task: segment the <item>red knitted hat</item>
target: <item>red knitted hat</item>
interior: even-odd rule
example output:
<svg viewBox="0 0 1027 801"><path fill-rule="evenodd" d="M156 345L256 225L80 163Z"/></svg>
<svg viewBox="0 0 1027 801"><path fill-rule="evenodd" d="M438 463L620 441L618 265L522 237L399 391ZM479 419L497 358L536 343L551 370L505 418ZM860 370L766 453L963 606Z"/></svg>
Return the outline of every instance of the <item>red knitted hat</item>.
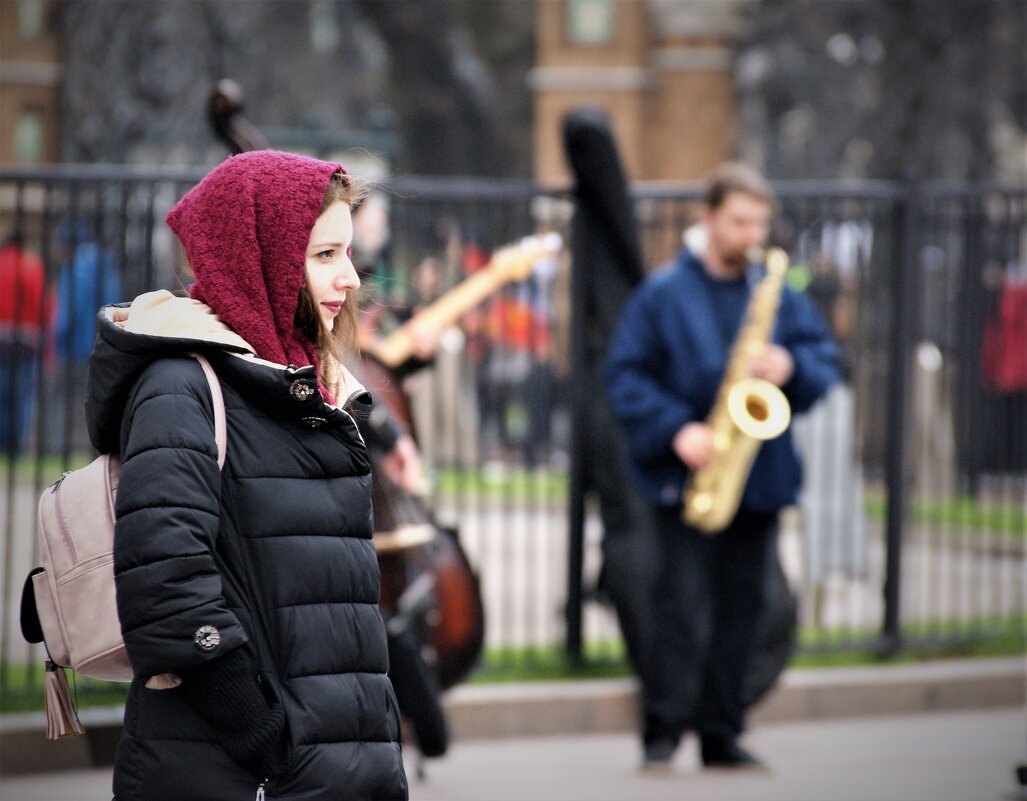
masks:
<svg viewBox="0 0 1027 801"><path fill-rule="evenodd" d="M253 347L260 358L280 364L317 364L313 345L295 326L295 315L304 279L306 248L332 174L346 172L342 165L288 153L264 150L232 156L209 173L172 208L165 220L183 245L196 278L189 295L209 305L220 318Z"/></svg>

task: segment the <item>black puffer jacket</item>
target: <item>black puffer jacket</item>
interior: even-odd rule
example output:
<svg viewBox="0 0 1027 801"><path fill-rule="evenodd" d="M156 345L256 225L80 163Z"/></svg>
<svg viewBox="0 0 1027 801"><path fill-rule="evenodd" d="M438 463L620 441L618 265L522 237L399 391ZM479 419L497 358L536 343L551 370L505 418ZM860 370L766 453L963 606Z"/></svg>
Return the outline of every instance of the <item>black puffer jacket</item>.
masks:
<svg viewBox="0 0 1027 801"><path fill-rule="evenodd" d="M266 778L266 798L332 801L406 799L407 789L400 751L397 707L388 677L386 637L377 605L378 569L371 539L370 476L365 449L349 412L327 405L316 391L314 368L285 368L231 352L243 349L196 339L131 333L113 321L110 306L102 312L90 368L87 414L94 445L124 455L117 504L115 566L119 612L136 679L132 682L115 769L116 801L252 800ZM225 703L233 715L237 689L256 683L277 720L275 757L260 764L234 760L215 721L189 692L191 678L213 664L238 667L228 684L206 686L213 708ZM227 459L222 472L217 467L210 392L199 364L184 354L191 349L205 352L219 376L225 399L228 429ZM171 689L148 689L144 683L157 674L173 674Z"/></svg>

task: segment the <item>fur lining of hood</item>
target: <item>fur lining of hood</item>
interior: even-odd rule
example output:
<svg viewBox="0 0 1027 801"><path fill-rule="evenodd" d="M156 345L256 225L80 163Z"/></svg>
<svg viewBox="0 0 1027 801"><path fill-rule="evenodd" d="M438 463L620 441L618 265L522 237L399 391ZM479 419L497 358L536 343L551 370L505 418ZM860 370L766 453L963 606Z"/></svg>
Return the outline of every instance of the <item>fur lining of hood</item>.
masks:
<svg viewBox="0 0 1027 801"><path fill-rule="evenodd" d="M103 311L109 320L127 332L150 336L193 339L208 343L228 345L255 355L255 349L222 322L214 310L200 301L183 297L177 297L167 290L159 290L140 295L128 306L106 306Z"/></svg>
<svg viewBox="0 0 1027 801"><path fill-rule="evenodd" d="M227 346L236 356L266 367L283 370L286 366L257 357L253 347L224 323L210 306L196 299L176 296L165 289L141 294L128 306L107 306L102 310L108 320L129 333L180 340L196 340L198 344ZM343 364L336 363L331 373L330 391L341 402L365 389Z"/></svg>

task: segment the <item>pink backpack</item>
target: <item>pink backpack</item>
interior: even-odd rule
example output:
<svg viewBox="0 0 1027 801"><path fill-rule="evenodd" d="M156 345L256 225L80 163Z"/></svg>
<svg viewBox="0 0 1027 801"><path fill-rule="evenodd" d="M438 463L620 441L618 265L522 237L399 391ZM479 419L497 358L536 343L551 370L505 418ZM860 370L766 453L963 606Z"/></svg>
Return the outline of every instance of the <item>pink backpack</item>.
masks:
<svg viewBox="0 0 1027 801"><path fill-rule="evenodd" d="M117 611L113 564L114 512L121 462L117 455L103 454L83 468L64 474L41 494L38 511L42 565L31 572L22 600L22 630L28 642L44 642L48 654L45 699L47 711L47 736L51 739L83 733L71 702L63 669L68 666L84 676L109 681L131 681L134 675L126 652ZM226 453L226 416L221 388L213 368L202 355L191 353L203 369L212 394L219 469L223 466ZM37 620L32 614L33 599Z"/></svg>

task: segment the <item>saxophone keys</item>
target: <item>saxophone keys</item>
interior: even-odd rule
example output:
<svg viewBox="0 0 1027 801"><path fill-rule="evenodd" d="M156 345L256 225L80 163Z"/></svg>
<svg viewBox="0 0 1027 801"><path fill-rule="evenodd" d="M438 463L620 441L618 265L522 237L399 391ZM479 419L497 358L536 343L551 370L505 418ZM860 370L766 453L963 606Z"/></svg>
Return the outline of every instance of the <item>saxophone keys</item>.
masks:
<svg viewBox="0 0 1027 801"><path fill-rule="evenodd" d="M700 515L705 514L712 510L713 502L711 495L705 492L699 492L692 496L690 504L693 512Z"/></svg>

